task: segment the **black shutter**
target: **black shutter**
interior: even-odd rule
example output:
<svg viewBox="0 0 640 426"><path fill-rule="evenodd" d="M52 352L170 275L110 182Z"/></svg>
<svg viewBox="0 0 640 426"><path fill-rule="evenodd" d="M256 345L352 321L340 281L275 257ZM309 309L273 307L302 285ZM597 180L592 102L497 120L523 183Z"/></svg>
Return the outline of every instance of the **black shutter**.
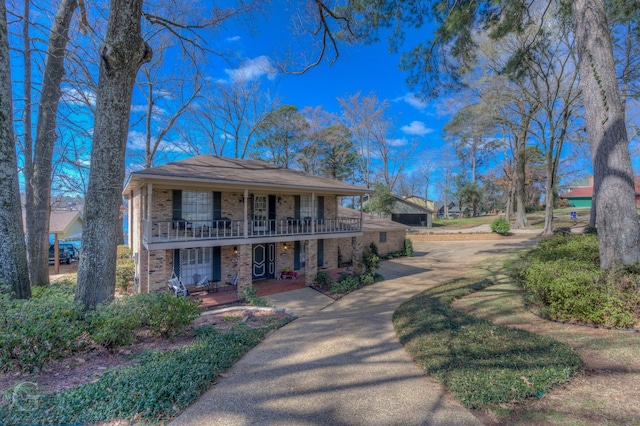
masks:
<svg viewBox="0 0 640 426"><path fill-rule="evenodd" d="M298 270L301 268L300 261L300 251L301 253L300 241L295 241L294 244L294 270Z"/></svg>
<svg viewBox="0 0 640 426"><path fill-rule="evenodd" d="M324 219L324 196L318 196L317 199L317 219L320 221Z"/></svg>
<svg viewBox="0 0 640 426"><path fill-rule="evenodd" d="M221 281L221 247L212 247L212 281Z"/></svg>
<svg viewBox="0 0 640 426"><path fill-rule="evenodd" d="M319 239L321 240L317 240L317 265L318 267L322 267L324 263L323 255L324 253L324 240Z"/></svg>
<svg viewBox="0 0 640 426"><path fill-rule="evenodd" d="M213 195L213 214L212 218L213 220L217 220L222 218L222 201L221 192L215 192L214 190Z"/></svg>
<svg viewBox="0 0 640 426"><path fill-rule="evenodd" d="M294 218L296 219L300 219L301 202L300 195L295 195L294 198Z"/></svg>
<svg viewBox="0 0 640 426"><path fill-rule="evenodd" d="M173 252L173 272L176 277L180 277L181 270L180 257L180 249L174 249Z"/></svg>
<svg viewBox="0 0 640 426"><path fill-rule="evenodd" d="M270 228L271 232L275 232L276 228L276 196L274 195L269 195L268 198L268 219L270 224Z"/></svg>
<svg viewBox="0 0 640 426"><path fill-rule="evenodd" d="M173 220L177 220L182 218L182 191L180 190L173 190L172 197L172 210L173 208L172 218Z"/></svg>

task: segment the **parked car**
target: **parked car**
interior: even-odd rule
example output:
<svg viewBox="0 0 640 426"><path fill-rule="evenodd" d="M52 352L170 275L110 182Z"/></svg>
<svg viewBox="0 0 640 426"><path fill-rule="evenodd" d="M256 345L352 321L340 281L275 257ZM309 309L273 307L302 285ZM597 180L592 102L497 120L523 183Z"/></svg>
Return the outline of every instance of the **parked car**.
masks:
<svg viewBox="0 0 640 426"><path fill-rule="evenodd" d="M66 264L70 264L72 260L77 260L79 255L79 251L73 244L69 243L59 243L59 262L66 262ZM54 245L51 245L49 249L49 261L55 261L55 251Z"/></svg>

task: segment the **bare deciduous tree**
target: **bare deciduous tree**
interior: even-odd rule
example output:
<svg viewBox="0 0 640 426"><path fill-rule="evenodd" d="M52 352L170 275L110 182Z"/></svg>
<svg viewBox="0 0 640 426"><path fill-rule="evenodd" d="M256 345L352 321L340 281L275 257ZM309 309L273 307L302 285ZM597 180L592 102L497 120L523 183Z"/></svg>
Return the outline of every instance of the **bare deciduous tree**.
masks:
<svg viewBox="0 0 640 426"><path fill-rule="evenodd" d="M3 236L0 242L0 276L2 280L2 284L10 287L12 296L19 298L27 298L31 297L31 292L27 262L26 248L23 236L21 208L13 125L13 115L10 58L8 38L8 31L5 0L0 0L0 67L3 71L0 75L0 182L0 232Z"/></svg>

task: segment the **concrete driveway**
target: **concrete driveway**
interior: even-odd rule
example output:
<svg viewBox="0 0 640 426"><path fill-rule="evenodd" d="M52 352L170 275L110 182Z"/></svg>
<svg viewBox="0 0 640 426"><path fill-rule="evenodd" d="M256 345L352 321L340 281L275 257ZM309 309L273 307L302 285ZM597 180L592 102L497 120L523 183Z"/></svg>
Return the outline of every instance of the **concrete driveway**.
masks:
<svg viewBox="0 0 640 426"><path fill-rule="evenodd" d="M425 242L414 244L415 257L384 261L380 271L386 280L353 293L335 302L309 289L304 289L272 296L274 304L294 311L300 318L275 332L236 363L218 383L173 421L172 425L478 425L482 424L436 381L427 376L413 362L397 340L391 322L392 315L397 306L415 294L437 283L463 274L465 269L488 257L533 244L534 240L512 238L507 240L487 241Z"/></svg>

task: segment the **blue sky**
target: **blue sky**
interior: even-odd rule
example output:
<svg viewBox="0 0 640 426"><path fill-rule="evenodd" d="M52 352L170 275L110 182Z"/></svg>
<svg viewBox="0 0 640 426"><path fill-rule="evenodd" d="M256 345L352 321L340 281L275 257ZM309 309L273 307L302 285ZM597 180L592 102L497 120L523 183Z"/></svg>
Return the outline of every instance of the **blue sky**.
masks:
<svg viewBox="0 0 640 426"><path fill-rule="evenodd" d="M420 138L422 149L435 149L444 143L441 137L442 127L447 120L438 107L439 101L425 102L417 98L405 81L408 74L398 68L400 54L389 54L387 41L381 41L376 43L342 47L337 61L331 67L326 59L318 66L301 75L291 75L277 74L275 78L271 76L275 89L282 98L282 103L295 105L299 108L321 106L326 111L338 113L340 109L337 98L351 96L360 90L362 97L374 92L380 100L389 100L388 116L394 120L396 131L392 138ZM284 12L256 21L256 34L249 35L246 30L230 28L224 34L225 43L245 58L245 62L238 67L245 71L259 73L263 70L265 61L273 61L278 53L293 43L291 32L288 28L287 16ZM238 69L224 68L211 70L217 77L226 78ZM428 35L423 31L417 35L423 39Z"/></svg>

